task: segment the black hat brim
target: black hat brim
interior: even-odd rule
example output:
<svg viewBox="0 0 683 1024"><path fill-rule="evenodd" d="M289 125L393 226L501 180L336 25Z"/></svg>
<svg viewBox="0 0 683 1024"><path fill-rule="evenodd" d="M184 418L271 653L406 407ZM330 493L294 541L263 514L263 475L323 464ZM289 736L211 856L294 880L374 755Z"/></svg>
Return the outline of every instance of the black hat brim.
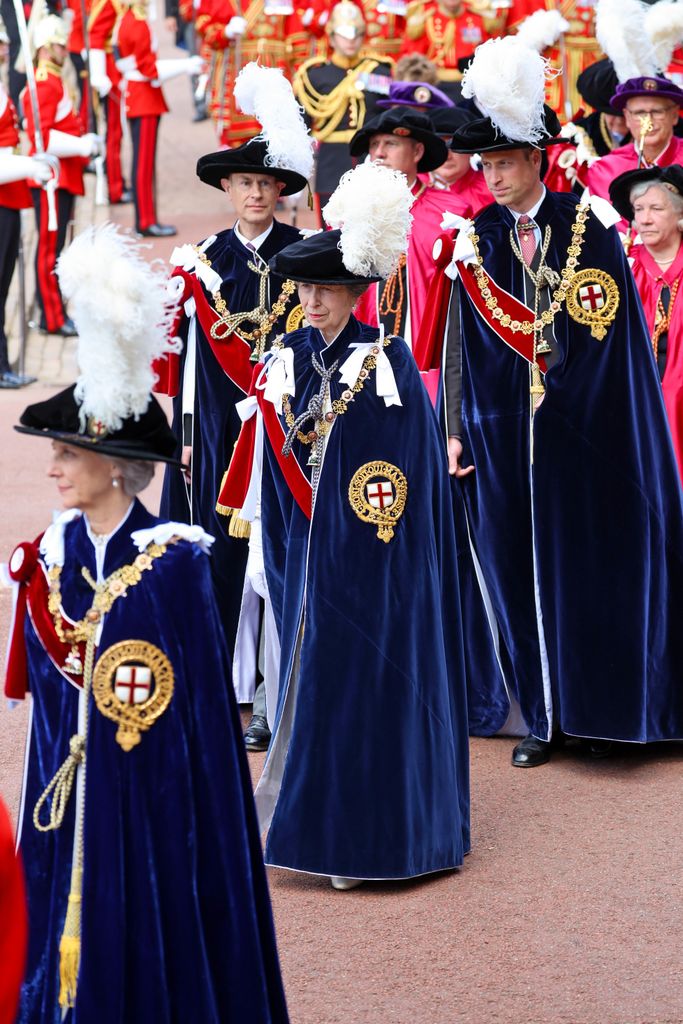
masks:
<svg viewBox="0 0 683 1024"><path fill-rule="evenodd" d="M177 468L182 468L183 464L176 458L149 451L143 447L125 446L111 442L107 443L107 439L88 438L82 435L52 430L48 428L44 429L15 425L14 429L19 433L52 439L109 457L144 461L161 462Z"/></svg>
<svg viewBox="0 0 683 1024"><path fill-rule="evenodd" d="M269 267L274 273L299 283L327 285L338 285L371 284L382 279L378 276L366 277L352 274L344 265L338 245L341 232L338 230L320 232L295 242L278 253L269 261Z"/></svg>
<svg viewBox="0 0 683 1024"><path fill-rule="evenodd" d="M417 172L426 173L444 165L448 156L448 148L442 139L432 130L429 118L425 117L426 125L415 124L415 119L421 115L405 108L401 117L401 108L397 106L374 118L355 134L350 143L350 155L360 159L368 154L372 137L379 134L394 135L421 143L424 147L424 153L417 165Z"/></svg>
<svg viewBox="0 0 683 1024"><path fill-rule="evenodd" d="M199 158L196 168L196 172L201 181L223 191L222 180L233 174L239 173L268 175L285 184L281 195L291 195L303 191L309 183L303 175L291 170L268 165L265 161L267 153L265 143L252 140L243 146L206 154Z"/></svg>
<svg viewBox="0 0 683 1024"><path fill-rule="evenodd" d="M517 149L542 149L562 139L556 139L561 130L561 125L554 111L545 104L545 115L546 135L536 143L510 139L499 131L488 117L481 117L462 126L454 133L450 148L455 152L470 154Z"/></svg>
<svg viewBox="0 0 683 1024"><path fill-rule="evenodd" d="M658 166L625 172L618 176L610 183L609 192L611 203L624 219L630 223L634 217L633 207L630 200L630 192L635 185L647 182L654 184L660 183L666 185L671 185L679 195L683 197L683 168L677 165L663 168Z"/></svg>

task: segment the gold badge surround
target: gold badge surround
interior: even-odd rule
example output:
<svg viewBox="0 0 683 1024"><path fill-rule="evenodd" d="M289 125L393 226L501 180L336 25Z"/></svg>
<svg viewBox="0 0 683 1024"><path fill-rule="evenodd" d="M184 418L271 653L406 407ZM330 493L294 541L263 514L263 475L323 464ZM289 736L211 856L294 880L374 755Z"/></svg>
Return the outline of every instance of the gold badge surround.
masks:
<svg viewBox="0 0 683 1024"><path fill-rule="evenodd" d="M604 338L608 328L615 318L619 305L620 299L618 287L614 279L607 273L599 269L587 268L576 273L572 280L566 302L567 312L578 323L590 327L592 336L599 340ZM605 299L604 304L600 309L593 311L585 310L579 300L579 290L588 285L597 285L601 287Z"/></svg>
<svg viewBox="0 0 683 1024"><path fill-rule="evenodd" d="M350 482L348 494L351 507L361 521L377 526L377 537L387 544L393 538L395 525L403 514L406 504L408 487L406 478L402 471L392 464L382 461L376 461L362 465L354 474ZM380 509L371 505L366 496L366 484L374 477L379 477L390 481L394 487L395 499L389 507Z"/></svg>
<svg viewBox="0 0 683 1024"><path fill-rule="evenodd" d="M158 647L146 641L122 641L111 646L99 659L93 673L92 691L96 706L104 716L117 723L116 741L127 753L140 742L142 732L147 731L169 706L174 690L174 674L170 660ZM127 704L120 700L114 690L117 669L131 663L142 664L150 669L154 683L154 691L148 699L136 704Z"/></svg>

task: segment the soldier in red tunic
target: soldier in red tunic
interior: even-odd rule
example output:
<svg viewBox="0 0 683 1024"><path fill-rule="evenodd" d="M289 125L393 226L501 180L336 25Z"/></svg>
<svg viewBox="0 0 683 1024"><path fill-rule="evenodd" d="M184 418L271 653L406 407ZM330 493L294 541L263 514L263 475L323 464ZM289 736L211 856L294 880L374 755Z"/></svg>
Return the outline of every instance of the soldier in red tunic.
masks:
<svg viewBox="0 0 683 1024"><path fill-rule="evenodd" d="M121 75L115 64L112 41L117 20L122 16L124 9L120 0L94 0L88 22L90 77L92 89L98 93L103 103L106 121L106 170L110 204L133 202L132 192L125 186L121 166L122 123L121 116Z"/></svg>
<svg viewBox="0 0 683 1024"><path fill-rule="evenodd" d="M59 158L59 177L55 195L57 216L56 230L50 230L48 197L39 180L30 180L38 237L36 256L36 289L41 312L40 326L43 331L69 336L75 335L74 325L66 313L55 273L55 265L65 241L67 226L73 215L74 197L84 194L83 168L90 158L99 152L101 140L97 135L84 133L80 116L76 113L62 77L62 67L66 58L68 30L64 22L55 15L49 15L39 23L34 34L37 62L35 74L38 98L40 129L47 153ZM29 96L25 90L22 105L25 111L32 156L37 152L34 115Z"/></svg>
<svg viewBox="0 0 683 1024"><path fill-rule="evenodd" d="M157 140L160 116L168 111L160 83L181 73L198 74L203 64L201 57L161 60L156 59L157 45L148 21L146 3L127 6L115 32L115 41L118 55L117 68L124 76L125 84L124 90L126 115L130 125L133 147L132 185L135 207L136 229L142 236L163 237L177 234L174 226L158 224L156 208L155 163Z"/></svg>

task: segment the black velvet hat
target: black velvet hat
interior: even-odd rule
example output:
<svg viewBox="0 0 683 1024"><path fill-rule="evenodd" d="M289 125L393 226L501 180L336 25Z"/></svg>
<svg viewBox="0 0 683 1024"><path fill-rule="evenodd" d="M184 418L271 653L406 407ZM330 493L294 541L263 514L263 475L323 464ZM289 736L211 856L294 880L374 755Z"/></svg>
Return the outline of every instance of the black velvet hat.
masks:
<svg viewBox="0 0 683 1024"><path fill-rule="evenodd" d="M628 171L617 176L611 183L609 187L610 200L612 204L622 217L630 223L633 219L634 215L633 207L630 200L630 192L635 185L646 182L653 184L660 183L673 192L683 198L683 168L679 165L672 165L664 168L656 166L646 169Z"/></svg>
<svg viewBox="0 0 683 1024"><path fill-rule="evenodd" d="M585 102L600 113L618 114L621 112L613 108L610 101L617 89L619 82L612 61L608 58L603 58L588 66L577 78L576 85L578 91Z"/></svg>
<svg viewBox="0 0 683 1024"><path fill-rule="evenodd" d="M451 144L451 149L456 152L473 154L500 150L530 148L541 149L552 143L556 136L560 133L561 125L554 111L546 104L544 108L544 114L545 136L535 143L510 139L504 135L495 127L490 118L482 117L465 124L455 132Z"/></svg>
<svg viewBox="0 0 683 1024"><path fill-rule="evenodd" d="M286 184L281 195L295 194L306 188L308 183L305 177L293 170L277 167L266 163L268 152L266 142L257 137L238 147L219 151L203 155L197 162L196 172L201 181L222 191L221 180L234 173L266 174Z"/></svg>
<svg viewBox="0 0 683 1024"><path fill-rule="evenodd" d="M293 280L298 283L305 283L335 285L346 285L360 283L369 284L381 280L380 276L371 276L367 277L353 274L344 265L340 248L341 230L321 231L288 246L276 254L269 262L270 269L279 276Z"/></svg>
<svg viewBox="0 0 683 1024"><path fill-rule="evenodd" d="M458 130L462 127L476 120L480 115L473 113L472 111L461 106L454 106L449 108L440 108L430 112L430 118L433 124L435 132L441 137L450 137Z"/></svg>
<svg viewBox="0 0 683 1024"><path fill-rule="evenodd" d="M177 440L158 401L152 395L147 410L137 419L131 415L117 431L105 432L101 425L91 419L86 424L85 431L81 427L79 415L80 407L74 396L75 384L48 399L28 406L20 416L20 425L14 427L18 432L46 437L112 457L148 461L160 461L175 465L181 465L176 458Z"/></svg>
<svg viewBox="0 0 683 1024"><path fill-rule="evenodd" d="M384 111L369 121L353 137L350 144L350 152L352 156L361 158L367 155L372 137L379 134L395 135L399 137L410 138L424 145L424 153L417 167L418 172L427 172L441 166L447 159L447 149L442 139L435 134L431 118L423 113L406 108L397 107Z"/></svg>

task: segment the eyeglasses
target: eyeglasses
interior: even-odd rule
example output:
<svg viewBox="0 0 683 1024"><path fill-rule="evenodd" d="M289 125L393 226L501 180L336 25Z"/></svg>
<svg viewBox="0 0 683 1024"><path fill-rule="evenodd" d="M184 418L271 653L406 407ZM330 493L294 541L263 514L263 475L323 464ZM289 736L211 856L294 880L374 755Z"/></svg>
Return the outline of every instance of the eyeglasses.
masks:
<svg viewBox="0 0 683 1024"><path fill-rule="evenodd" d="M651 118L654 121L658 121L663 119L676 107L672 104L664 108L660 108L652 110L631 109L627 107L625 112L642 120L647 117Z"/></svg>

